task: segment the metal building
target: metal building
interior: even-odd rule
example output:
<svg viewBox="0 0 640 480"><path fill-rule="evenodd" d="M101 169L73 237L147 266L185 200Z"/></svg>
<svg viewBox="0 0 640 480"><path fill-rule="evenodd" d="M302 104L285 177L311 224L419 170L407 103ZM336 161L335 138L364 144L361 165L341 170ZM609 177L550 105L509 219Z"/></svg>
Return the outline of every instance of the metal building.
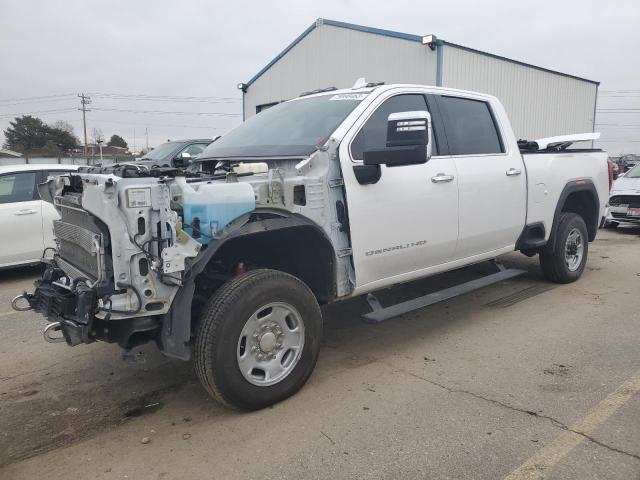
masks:
<svg viewBox="0 0 640 480"><path fill-rule="evenodd" d="M531 139L563 134L593 132L598 82L555 71L448 42L432 35L421 36L373 28L324 19L318 19L249 81L238 85L243 90L243 115L245 119L279 102L299 96L303 92L330 86L341 88L350 87L358 77L363 77L372 82L425 84L469 90L492 94L501 100L510 116L516 137Z"/></svg>

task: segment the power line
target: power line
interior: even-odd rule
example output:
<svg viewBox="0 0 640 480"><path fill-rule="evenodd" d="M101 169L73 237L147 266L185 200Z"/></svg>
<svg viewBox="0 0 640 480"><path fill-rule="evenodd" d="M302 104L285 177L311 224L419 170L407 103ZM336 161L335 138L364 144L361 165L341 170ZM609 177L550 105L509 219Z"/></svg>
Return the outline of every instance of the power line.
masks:
<svg viewBox="0 0 640 480"><path fill-rule="evenodd" d="M90 94L97 97L114 98L145 100L157 100L180 101L227 101L240 102L241 98L233 97L203 96L190 96L168 95L129 94L107 93L93 92Z"/></svg>
<svg viewBox="0 0 640 480"><path fill-rule="evenodd" d="M0 104L0 108L5 107L19 105L24 105L38 103L43 104L47 104L59 102L68 102L73 99L69 97L62 97L60 98L54 98L46 100L38 100L16 101L18 102Z"/></svg>
<svg viewBox="0 0 640 480"><path fill-rule="evenodd" d="M45 115L57 113L61 113L75 111L77 108L66 108L64 109L57 109L37 111L17 113L4 113L0 114L0 118L6 118L37 114L40 115Z"/></svg>
<svg viewBox="0 0 640 480"><path fill-rule="evenodd" d="M185 103L208 104L213 104L217 105L224 104L238 104L240 100L226 100L222 99L218 100L198 99L184 99L162 98L143 98L123 96L108 96L93 95L97 98L119 101L138 101L151 102L174 103Z"/></svg>
<svg viewBox="0 0 640 480"><path fill-rule="evenodd" d="M104 108L99 108L97 107L93 110L100 111L105 111L125 113L142 114L159 114L182 115L210 116L235 117L240 117L241 114L221 112L188 112L176 111L154 110L140 110L126 109Z"/></svg>
<svg viewBox="0 0 640 480"><path fill-rule="evenodd" d="M100 121L101 124L111 124L129 126L154 126L159 127L182 128L186 128L218 130L228 130L230 127L209 126L199 125L183 125L169 124L147 123L149 122L141 123L129 122L107 121Z"/></svg>
<svg viewBox="0 0 640 480"><path fill-rule="evenodd" d="M8 102L21 101L39 100L60 97L71 97L75 95L74 93L68 93L66 94L55 94L43 96L25 97L8 98L4 99L0 99L0 103Z"/></svg>

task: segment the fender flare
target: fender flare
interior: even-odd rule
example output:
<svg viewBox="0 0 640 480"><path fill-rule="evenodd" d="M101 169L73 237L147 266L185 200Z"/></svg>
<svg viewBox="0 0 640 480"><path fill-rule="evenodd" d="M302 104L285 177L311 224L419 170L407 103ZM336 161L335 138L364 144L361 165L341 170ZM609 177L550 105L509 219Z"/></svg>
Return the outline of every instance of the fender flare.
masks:
<svg viewBox="0 0 640 480"><path fill-rule="evenodd" d="M598 210L592 225L587 224L589 235L588 239L590 242L594 240L597 232L600 219L599 217L600 205L598 193L596 188L592 181L588 179L581 179L568 182L563 189L556 204L552 226L549 238L547 244L552 250L555 249L555 235L557 231L561 213L567 199L571 194L584 191L588 192L592 195ZM587 223L587 218L584 222Z"/></svg>
<svg viewBox="0 0 640 480"><path fill-rule="evenodd" d="M158 342L160 348L165 355L187 361L191 359L192 355L189 343L191 339L191 306L195 290L195 280L222 246L235 239L271 231L288 229L300 227L311 227L317 230L333 249L333 245L326 233L321 227L311 220L298 214L287 212L257 210L249 217L248 221L219 240L211 241L203 252L191 262L188 262L188 272L183 285L178 291L168 312L160 317L161 325L161 333ZM336 265L335 261L331 264L333 284L331 290L336 291L336 276L335 271ZM269 213L269 218L251 220L261 213Z"/></svg>

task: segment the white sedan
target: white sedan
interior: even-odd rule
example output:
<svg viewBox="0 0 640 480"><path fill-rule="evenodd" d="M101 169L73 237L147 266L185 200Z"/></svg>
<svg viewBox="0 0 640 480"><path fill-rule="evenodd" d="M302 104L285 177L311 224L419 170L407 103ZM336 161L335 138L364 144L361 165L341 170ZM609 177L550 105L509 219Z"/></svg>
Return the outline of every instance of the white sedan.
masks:
<svg viewBox="0 0 640 480"><path fill-rule="evenodd" d="M620 176L613 184L610 194L609 203L609 210L605 225L608 227L615 228L621 223L640 224L640 163L626 172L624 176Z"/></svg>
<svg viewBox="0 0 640 480"><path fill-rule="evenodd" d="M45 248L55 246L53 238L53 220L60 218L52 205L41 200L36 185L45 181L48 176L76 170L78 166L53 164L28 164L22 165L0 166L0 268L19 266L39 263Z"/></svg>

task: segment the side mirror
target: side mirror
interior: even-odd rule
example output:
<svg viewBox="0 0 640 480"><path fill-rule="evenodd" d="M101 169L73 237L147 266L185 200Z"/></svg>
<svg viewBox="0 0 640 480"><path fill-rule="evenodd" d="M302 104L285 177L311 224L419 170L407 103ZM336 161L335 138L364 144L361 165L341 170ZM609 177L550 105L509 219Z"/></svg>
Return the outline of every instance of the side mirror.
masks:
<svg viewBox="0 0 640 480"><path fill-rule="evenodd" d="M364 152L364 165L385 165L389 167L420 164L425 163L431 158L432 150L431 118L429 112L425 111L396 112L389 115L387 125L387 135L386 148L378 149L371 149Z"/></svg>
<svg viewBox="0 0 640 480"><path fill-rule="evenodd" d="M375 184L381 177L381 165L383 164L389 167L420 164L426 163L432 157L432 140L431 117L428 111L409 111L389 114L387 125L387 135L386 148L365 150L363 164L353 166L356 178L360 184Z"/></svg>
<svg viewBox="0 0 640 480"><path fill-rule="evenodd" d="M176 167L183 167L189 165L189 160L193 157L187 152L182 152L174 159L174 163Z"/></svg>
<svg viewBox="0 0 640 480"><path fill-rule="evenodd" d="M613 180L617 180L619 176L618 172L614 171L612 176Z"/></svg>

